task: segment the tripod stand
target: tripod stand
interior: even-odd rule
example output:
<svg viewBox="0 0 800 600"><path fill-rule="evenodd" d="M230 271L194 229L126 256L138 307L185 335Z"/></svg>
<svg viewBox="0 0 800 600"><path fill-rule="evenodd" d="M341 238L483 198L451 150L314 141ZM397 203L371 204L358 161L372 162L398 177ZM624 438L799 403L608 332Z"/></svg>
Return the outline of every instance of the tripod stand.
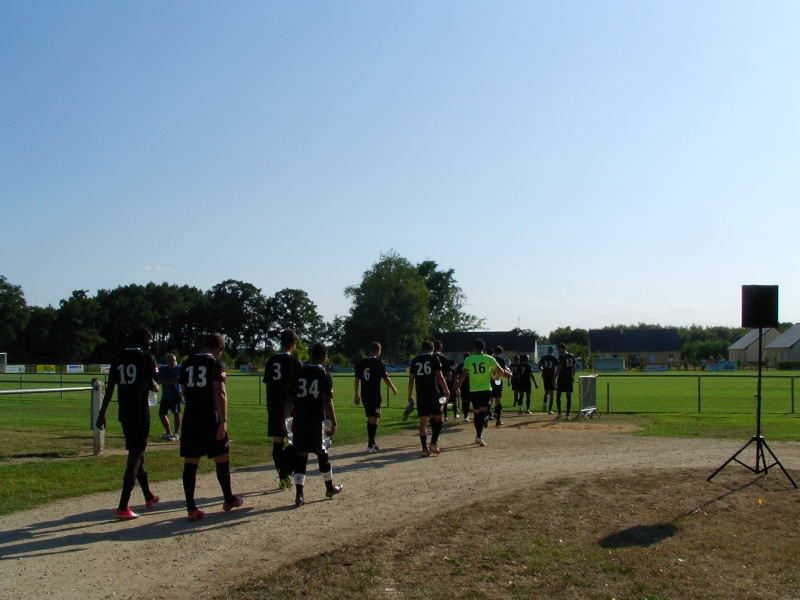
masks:
<svg viewBox="0 0 800 600"><path fill-rule="evenodd" d="M730 463L735 461L756 474L767 473L770 468L777 465L796 489L798 485L783 466L764 438L761 432L761 407L763 336L763 328L759 326L758 351L757 398L757 432L746 444L715 471L706 481L710 481ZM738 456L752 444L756 445L756 455L755 468L741 461ZM773 462L767 465L767 452Z"/></svg>

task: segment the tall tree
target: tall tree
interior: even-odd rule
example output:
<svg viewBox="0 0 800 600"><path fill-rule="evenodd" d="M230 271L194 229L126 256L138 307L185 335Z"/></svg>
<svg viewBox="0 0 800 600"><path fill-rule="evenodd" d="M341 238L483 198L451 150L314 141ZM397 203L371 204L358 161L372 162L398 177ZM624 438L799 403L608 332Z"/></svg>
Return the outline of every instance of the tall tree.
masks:
<svg viewBox="0 0 800 600"><path fill-rule="evenodd" d="M380 256L380 260L364 273L361 284L346 287L345 293L353 302L346 328L346 335L349 350L353 351L367 346L373 340L382 343L386 356L397 362L404 361L416 350L423 339L430 334L430 322L428 304L430 293L418 268L393 250Z"/></svg>
<svg viewBox="0 0 800 600"><path fill-rule="evenodd" d="M17 338L24 332L30 314L27 308L27 304L21 286L10 284L5 276L0 275L0 350L8 350L13 348Z"/></svg>
<svg viewBox="0 0 800 600"><path fill-rule="evenodd" d="M102 343L103 339L99 332L103 323L103 317L100 305L95 298L89 298L87 290L75 290L68 300L61 300L58 312L57 327L60 340L60 349L61 363L72 362L89 358L97 346Z"/></svg>
<svg viewBox="0 0 800 600"><path fill-rule="evenodd" d="M229 355L235 358L241 350L256 347L263 336L261 329L266 300L260 289L251 284L235 280L226 280L214 286L207 293L209 312L212 320L210 328L218 331L225 336L229 347L228 351Z"/></svg>
<svg viewBox="0 0 800 600"><path fill-rule="evenodd" d="M59 362L60 358L58 351L59 347L58 326L58 310L51 306L43 307L30 307L30 316L24 333L18 341L18 346L21 354L19 358L27 363L52 363Z"/></svg>
<svg viewBox="0 0 800 600"><path fill-rule="evenodd" d="M428 303L432 332L435 335L446 332L457 332L477 330L484 327L485 319L481 319L463 311L467 299L454 277L455 270L451 269L444 271L438 269L438 264L434 261L428 260L418 264L418 271L424 279L426 286L431 292Z"/></svg>
<svg viewBox="0 0 800 600"><path fill-rule="evenodd" d="M325 337L326 327L324 320L317 311L317 306L303 290L287 288L279 291L266 302L268 316L274 330L281 331L288 328L293 329L298 336L304 339L309 346Z"/></svg>

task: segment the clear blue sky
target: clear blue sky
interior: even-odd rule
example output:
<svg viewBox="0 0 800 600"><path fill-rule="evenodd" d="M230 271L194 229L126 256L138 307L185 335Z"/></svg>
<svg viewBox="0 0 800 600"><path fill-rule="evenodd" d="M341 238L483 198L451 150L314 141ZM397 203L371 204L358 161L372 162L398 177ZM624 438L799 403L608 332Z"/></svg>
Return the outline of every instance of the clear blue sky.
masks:
<svg viewBox="0 0 800 600"><path fill-rule="evenodd" d="M521 326L545 334L559 326L588 328L643 322L667 325L740 325L741 284L779 284L781 321L800 321L798 242L800 174L800 1L701 1L274 1L0 1L0 142L1 274L24 290L29 305L56 305L77 289L96 290L152 281L208 288L230 277L252 283L268 296L286 287L305 289L327 321L350 310L344 293L385 252L393 249L414 263L429 259L454 272L474 312L494 331Z"/></svg>

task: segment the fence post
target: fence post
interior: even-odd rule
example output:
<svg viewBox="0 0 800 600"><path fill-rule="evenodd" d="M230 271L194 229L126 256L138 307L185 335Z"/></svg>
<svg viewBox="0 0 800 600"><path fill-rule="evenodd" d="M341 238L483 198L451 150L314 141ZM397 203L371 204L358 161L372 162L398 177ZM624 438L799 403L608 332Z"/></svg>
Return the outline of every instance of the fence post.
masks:
<svg viewBox="0 0 800 600"><path fill-rule="evenodd" d="M791 413L795 415L795 376L791 376Z"/></svg>
<svg viewBox="0 0 800 600"><path fill-rule="evenodd" d="M105 430L99 429L95 426L100 411L101 403L104 390L104 385L95 377L92 381L91 404L91 426L94 436L94 455L99 455L104 446L104 438Z"/></svg>
<svg viewBox="0 0 800 600"><path fill-rule="evenodd" d="M701 377L699 374L697 377L698 393L697 391L698 405L698 413L702 413L701 406Z"/></svg>

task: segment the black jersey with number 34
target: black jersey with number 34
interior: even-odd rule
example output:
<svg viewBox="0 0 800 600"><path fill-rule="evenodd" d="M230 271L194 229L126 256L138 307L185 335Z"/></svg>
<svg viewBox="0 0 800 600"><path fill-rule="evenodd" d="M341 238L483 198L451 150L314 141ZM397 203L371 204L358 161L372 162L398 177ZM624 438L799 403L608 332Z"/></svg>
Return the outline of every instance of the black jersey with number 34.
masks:
<svg viewBox="0 0 800 600"><path fill-rule="evenodd" d="M333 398L333 385L331 376L321 365L305 364L295 375L289 389L289 395L294 398L293 420L293 427L296 431L300 428L308 428L316 433L321 432L320 425L325 418L324 408L325 404L325 398Z"/></svg>

